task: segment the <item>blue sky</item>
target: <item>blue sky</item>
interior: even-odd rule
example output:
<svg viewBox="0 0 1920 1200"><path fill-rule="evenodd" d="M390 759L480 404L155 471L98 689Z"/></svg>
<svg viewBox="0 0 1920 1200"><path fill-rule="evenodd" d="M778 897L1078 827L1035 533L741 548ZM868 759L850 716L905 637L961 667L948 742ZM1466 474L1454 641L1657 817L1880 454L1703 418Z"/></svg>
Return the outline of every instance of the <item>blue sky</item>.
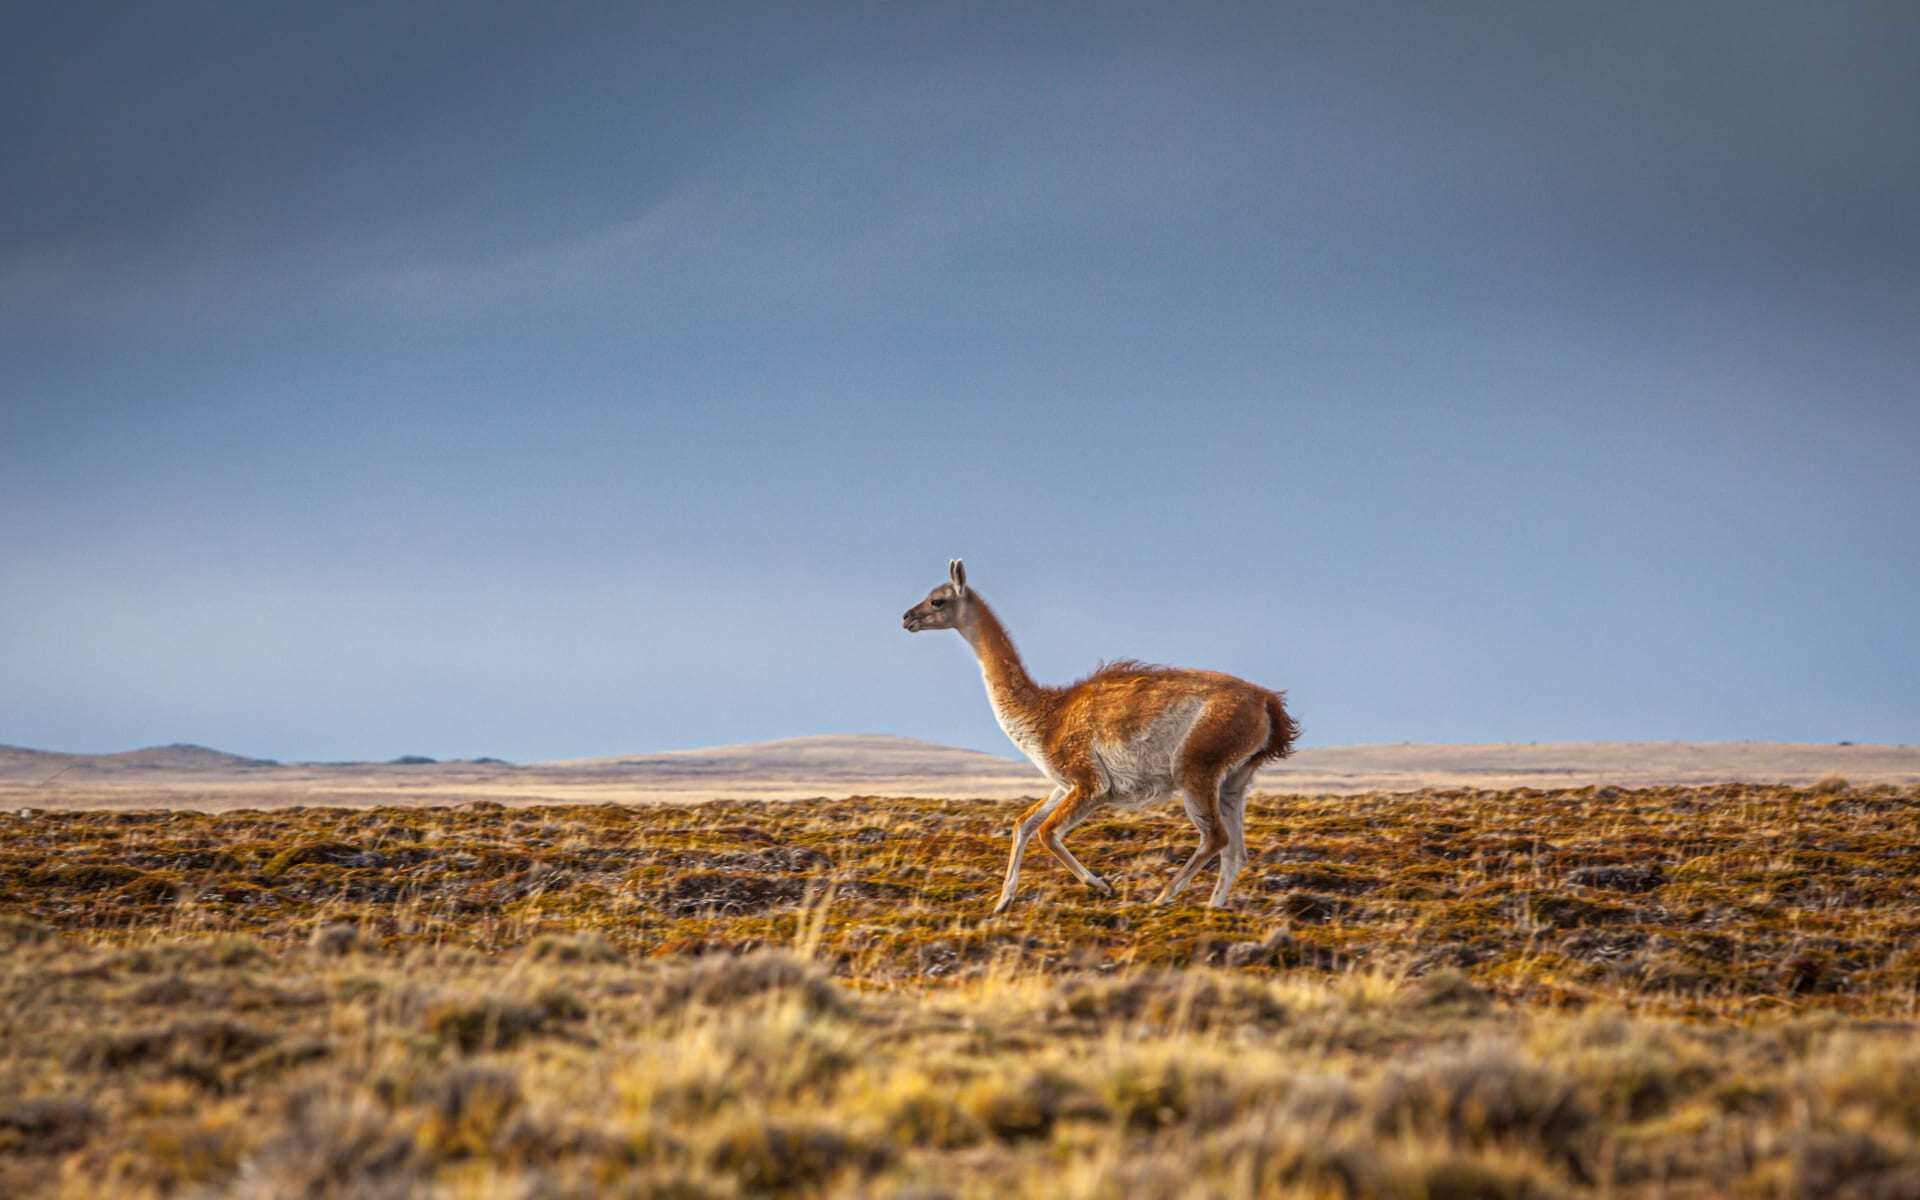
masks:
<svg viewBox="0 0 1920 1200"><path fill-rule="evenodd" d="M0 742L90 751L185 739L280 759L492 755L531 761L837 731L887 731L1006 752L960 641L901 633L897 618L962 555L1044 680L1123 655L1221 668L1289 691L1310 743L1595 739L1920 740L1920 10L1906 4L1598 4L1037 6L229 5L9 5L0 46Z"/></svg>

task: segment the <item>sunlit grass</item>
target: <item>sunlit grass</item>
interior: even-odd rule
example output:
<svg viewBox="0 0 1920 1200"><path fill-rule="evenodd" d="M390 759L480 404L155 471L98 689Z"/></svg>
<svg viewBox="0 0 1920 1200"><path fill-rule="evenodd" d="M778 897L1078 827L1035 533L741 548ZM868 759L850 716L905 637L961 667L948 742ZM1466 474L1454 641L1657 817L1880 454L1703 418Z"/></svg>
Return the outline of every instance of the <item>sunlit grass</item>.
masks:
<svg viewBox="0 0 1920 1200"><path fill-rule="evenodd" d="M1121 891L1101 899L1037 858L1018 909L989 921L1014 806L901 799L708 807L0 814L0 1195L268 1196L1205 1195L1228 1196L1903 1195L1919 1193L1920 804L1908 794L1836 786L1813 790L1742 787L1262 799L1249 817L1251 862L1233 911L1144 904L1191 847L1186 822L1161 813L1113 815L1076 833L1075 849Z"/></svg>

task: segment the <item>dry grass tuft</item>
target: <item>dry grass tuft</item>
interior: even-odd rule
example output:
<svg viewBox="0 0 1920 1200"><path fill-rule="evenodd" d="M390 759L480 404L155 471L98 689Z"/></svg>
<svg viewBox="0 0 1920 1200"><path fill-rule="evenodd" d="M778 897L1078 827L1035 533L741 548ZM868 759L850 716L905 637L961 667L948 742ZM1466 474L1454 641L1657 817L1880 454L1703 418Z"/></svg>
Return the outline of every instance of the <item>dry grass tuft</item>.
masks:
<svg viewBox="0 0 1920 1200"><path fill-rule="evenodd" d="M1058 1068L1045 1069L1016 1071L999 1076L978 1078L960 1094L959 1105L967 1116L994 1137L1008 1141L1046 1138L1058 1123L1069 1119L1100 1120L1108 1114L1089 1088Z"/></svg>
<svg viewBox="0 0 1920 1200"><path fill-rule="evenodd" d="M1506 1048L1484 1046L1464 1051L1432 1053L1388 1074L1374 1100L1374 1124L1383 1133L1409 1132L1474 1147L1506 1145L1537 1151L1585 1178L1584 1162L1594 1142L1595 1117L1572 1081L1525 1060Z"/></svg>
<svg viewBox="0 0 1920 1200"><path fill-rule="evenodd" d="M871 1174L886 1165L893 1155L888 1145L851 1135L829 1123L796 1119L779 1120L755 1116L742 1116L721 1126L713 1136L706 1163L717 1174L737 1180L743 1190L755 1194L784 1194L816 1187L842 1176Z"/></svg>
<svg viewBox="0 0 1920 1200"><path fill-rule="evenodd" d="M1444 967L1416 980L1403 995L1401 1001L1403 1007L1420 1010L1471 1013L1484 1012L1493 1005L1493 997L1487 990L1474 984L1468 976L1457 968Z"/></svg>
<svg viewBox="0 0 1920 1200"><path fill-rule="evenodd" d="M761 951L738 956L720 955L702 957L662 969L652 978L650 992L658 1012L671 1013L696 1005L723 1006L775 995L791 996L809 1012L826 1013L841 1010L843 1001L827 974L815 964L786 952Z"/></svg>
<svg viewBox="0 0 1920 1200"><path fill-rule="evenodd" d="M543 934L533 939L527 946L525 952L528 958L535 962L607 964L625 962L627 957L602 935L592 932L573 934Z"/></svg>
<svg viewBox="0 0 1920 1200"><path fill-rule="evenodd" d="M528 1038L557 1031L566 1023L580 1020L586 1013L571 995L556 988L529 999L520 999L501 994L445 997L429 1005L422 1023L423 1029L437 1039L468 1054L507 1049Z"/></svg>
<svg viewBox="0 0 1920 1200"><path fill-rule="evenodd" d="M1379 1149L1364 1141L1315 1136L1265 1114L1253 1116L1201 1140L1197 1156L1209 1176L1244 1181L1249 1195L1295 1195L1350 1197L1381 1197L1393 1195L1393 1177ZM1175 1190L1164 1195L1184 1194Z"/></svg>
<svg viewBox="0 0 1920 1200"><path fill-rule="evenodd" d="M84 1042L72 1059L76 1069L114 1071L156 1066L167 1073L215 1087L220 1081L222 1068L250 1057L276 1040L274 1034L228 1019L188 1019L159 1027L101 1035Z"/></svg>
<svg viewBox="0 0 1920 1200"><path fill-rule="evenodd" d="M1284 1005L1265 981L1194 970L1182 972L1158 972L1120 977L1085 977L1066 979L1056 988L1051 1008L1055 1016L1107 1025L1115 1023L1165 1032L1283 1023L1288 1015Z"/></svg>
<svg viewBox="0 0 1920 1200"><path fill-rule="evenodd" d="M52 941L57 935L54 929L39 921L6 914L0 914L0 948L13 948L42 944Z"/></svg>
<svg viewBox="0 0 1920 1200"><path fill-rule="evenodd" d="M1920 1162L1870 1133L1856 1130L1839 1129L1796 1132L1786 1138L1786 1168L1780 1181L1786 1195L1809 1200L1832 1198L1836 1200L1893 1200L1920 1195Z"/></svg>
<svg viewBox="0 0 1920 1200"><path fill-rule="evenodd" d="M518 1079L506 1069L464 1062L451 1068L435 1082L425 1103L426 1112L417 1133L417 1142L431 1153L444 1158L482 1156L493 1150L506 1129L508 1119L520 1108L523 1098Z"/></svg>
<svg viewBox="0 0 1920 1200"><path fill-rule="evenodd" d="M73 1149L82 1144L99 1123L99 1114L92 1106L81 1100L48 1098L36 1100L16 1101L0 1106L0 1155L13 1154L21 1155L58 1153Z"/></svg>
<svg viewBox="0 0 1920 1200"><path fill-rule="evenodd" d="M229 1200L281 1200L290 1196L309 1200L395 1200L416 1194L424 1165L412 1139L396 1128L392 1113L369 1099L302 1093L289 1099L279 1132L241 1162L226 1195Z"/></svg>
<svg viewBox="0 0 1920 1200"><path fill-rule="evenodd" d="M335 957L351 953L360 943L360 933L357 926L348 922L333 922L316 927L309 940L309 946L315 953Z"/></svg>

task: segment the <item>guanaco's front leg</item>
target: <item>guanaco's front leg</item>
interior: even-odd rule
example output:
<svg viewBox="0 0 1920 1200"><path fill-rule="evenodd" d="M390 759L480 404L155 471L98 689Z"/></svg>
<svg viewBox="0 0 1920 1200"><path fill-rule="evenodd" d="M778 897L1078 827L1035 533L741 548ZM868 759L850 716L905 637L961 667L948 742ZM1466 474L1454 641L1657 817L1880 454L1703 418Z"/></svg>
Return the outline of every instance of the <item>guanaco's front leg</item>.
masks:
<svg viewBox="0 0 1920 1200"><path fill-rule="evenodd" d="M1016 893L1020 870L1027 843L1042 823L1067 801L1073 790L1065 787L1057 787L1049 797L1030 808L1020 819L1014 829L1013 840L1007 872L999 900L993 911L993 915L999 915L1011 906Z"/></svg>

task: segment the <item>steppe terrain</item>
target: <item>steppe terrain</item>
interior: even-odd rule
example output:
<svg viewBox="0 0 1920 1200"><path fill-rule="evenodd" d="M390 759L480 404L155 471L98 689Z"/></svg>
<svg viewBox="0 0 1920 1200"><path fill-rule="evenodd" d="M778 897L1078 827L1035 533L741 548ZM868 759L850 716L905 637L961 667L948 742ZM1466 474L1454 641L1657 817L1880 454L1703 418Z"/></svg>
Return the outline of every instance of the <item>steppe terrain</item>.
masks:
<svg viewBox="0 0 1920 1200"><path fill-rule="evenodd" d="M1249 807L1250 863L1231 911L1145 902L1192 848L1193 832L1175 809L1104 814L1074 834L1075 850L1120 893L1096 897L1037 854L1015 910L990 920L1016 801L917 797L653 804L299 806L258 811L0 810L0 1195L185 1197L1282 1196L1464 1200L1477 1197L1909 1197L1920 1195L1920 788L1830 778L1814 785L1524 787L1261 796Z"/></svg>
<svg viewBox="0 0 1920 1200"><path fill-rule="evenodd" d="M525 764L488 758L438 762L277 763L184 744L113 754L66 754L0 746L0 807L161 807L211 810L315 804L359 806L497 801L505 804L683 802L723 799L791 799L870 795L1007 799L1045 794L1046 782L1024 760L897 737L847 734L659 753ZM1451 787L1675 786L1724 782L1811 784L1836 773L1858 784L1920 785L1920 746L1674 742L1312 747L1262 771L1255 788L1268 793L1341 794Z"/></svg>

